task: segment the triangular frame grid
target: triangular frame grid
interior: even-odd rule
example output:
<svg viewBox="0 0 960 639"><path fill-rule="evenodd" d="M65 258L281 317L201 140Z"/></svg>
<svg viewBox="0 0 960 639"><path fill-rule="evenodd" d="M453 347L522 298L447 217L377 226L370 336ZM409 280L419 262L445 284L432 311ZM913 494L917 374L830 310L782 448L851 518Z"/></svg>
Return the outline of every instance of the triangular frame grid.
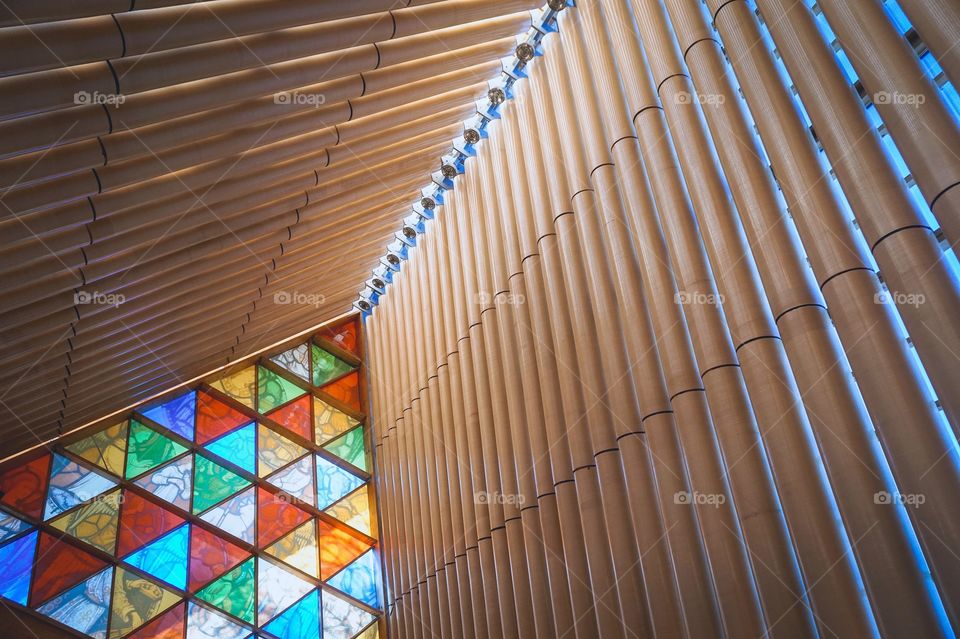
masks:
<svg viewBox="0 0 960 639"><path fill-rule="evenodd" d="M353 375L362 383L360 354L330 340L343 329L352 335L346 344L356 348L359 322L354 318L237 365L194 386L178 389L104 425L73 434L53 444L52 452L6 463L0 470L0 556L18 557L19 570L0 580L0 597L7 603L90 636L107 639L181 638L199 623L233 630L242 639L261 631L267 637L306 613L292 608L317 599L317 624L321 624L321 608L352 606L374 621L376 608L352 594L370 595L352 585L378 546L363 525L359 531L328 512L370 486L366 425L358 406L347 407L322 389ZM103 597L95 623L71 617L66 607L93 592ZM269 579L295 585L295 601L273 600L274 612L264 608ZM318 464L332 474L335 485L322 504L317 499ZM317 357L323 357L328 377L315 378ZM339 591L328 583L331 579L355 593Z"/></svg>

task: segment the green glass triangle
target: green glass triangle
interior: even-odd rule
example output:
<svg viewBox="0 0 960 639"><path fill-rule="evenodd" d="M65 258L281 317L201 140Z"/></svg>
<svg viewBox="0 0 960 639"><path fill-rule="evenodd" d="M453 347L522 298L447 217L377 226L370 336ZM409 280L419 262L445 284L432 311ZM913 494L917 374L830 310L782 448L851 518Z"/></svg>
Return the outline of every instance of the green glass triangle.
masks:
<svg viewBox="0 0 960 639"><path fill-rule="evenodd" d="M254 622L256 585L255 578L255 561L253 557L233 569L199 591L196 596L200 599L209 603L226 612L251 624Z"/></svg>
<svg viewBox="0 0 960 639"><path fill-rule="evenodd" d="M266 368L258 366L258 399L257 410L264 413L306 394L307 391L274 372Z"/></svg>
<svg viewBox="0 0 960 639"><path fill-rule="evenodd" d="M312 347L312 361L313 383L316 386L321 386L353 369L351 365L345 362L334 355L314 344Z"/></svg>
<svg viewBox="0 0 960 639"><path fill-rule="evenodd" d="M366 471L366 456L364 442L363 427L357 427L330 443L324 446L324 449L359 468Z"/></svg>
<svg viewBox="0 0 960 639"><path fill-rule="evenodd" d="M127 454L126 479L136 477L171 460L186 451L186 447L155 431L135 420L131 420Z"/></svg>
<svg viewBox="0 0 960 639"><path fill-rule="evenodd" d="M248 480L207 458L201 455L197 455L196 460L193 493L193 513L199 513L229 497L251 484Z"/></svg>

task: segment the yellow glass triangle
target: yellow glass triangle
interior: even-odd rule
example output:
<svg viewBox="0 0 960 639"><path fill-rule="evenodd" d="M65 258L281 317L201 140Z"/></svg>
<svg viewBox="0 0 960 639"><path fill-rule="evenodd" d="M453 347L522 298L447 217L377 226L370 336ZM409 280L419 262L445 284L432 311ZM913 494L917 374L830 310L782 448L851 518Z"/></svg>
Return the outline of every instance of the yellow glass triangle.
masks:
<svg viewBox="0 0 960 639"><path fill-rule="evenodd" d="M371 523L368 491L367 486L363 486L332 506L326 509L325 512L356 529L371 536Z"/></svg>
<svg viewBox="0 0 960 639"><path fill-rule="evenodd" d="M170 608L180 600L179 596L154 582L124 569L119 566L115 573L112 595L113 601L111 609L110 632L109 639L117 639L139 628Z"/></svg>
<svg viewBox="0 0 960 639"><path fill-rule="evenodd" d="M123 476L127 439L127 429L128 423L125 421L109 427L67 446L67 450L109 472L118 476Z"/></svg>
<svg viewBox="0 0 960 639"><path fill-rule="evenodd" d="M315 440L318 445L324 444L358 425L360 422L319 399L314 398L314 420Z"/></svg>
<svg viewBox="0 0 960 639"><path fill-rule="evenodd" d="M257 458L258 476L263 477L293 462L307 453L307 449L292 441L270 428L260 424L258 428L257 441Z"/></svg>
<svg viewBox="0 0 960 639"><path fill-rule="evenodd" d="M101 550L113 554L116 540L120 499L120 490L96 497L85 504L49 522L51 526Z"/></svg>
<svg viewBox="0 0 960 639"><path fill-rule="evenodd" d="M319 558L316 534L313 520L310 520L297 528L264 550L266 553L316 578L318 577L318 566Z"/></svg>
<svg viewBox="0 0 960 639"><path fill-rule="evenodd" d="M255 408L256 382L256 367L250 366L218 380L210 384L214 388L251 408Z"/></svg>

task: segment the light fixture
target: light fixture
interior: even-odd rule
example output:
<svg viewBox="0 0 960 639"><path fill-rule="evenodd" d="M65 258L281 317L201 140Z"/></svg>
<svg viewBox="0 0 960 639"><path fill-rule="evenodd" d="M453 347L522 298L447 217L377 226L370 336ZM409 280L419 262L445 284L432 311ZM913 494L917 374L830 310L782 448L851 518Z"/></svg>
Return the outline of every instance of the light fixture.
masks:
<svg viewBox="0 0 960 639"><path fill-rule="evenodd" d="M516 47L515 52L517 57L521 62L526 63L533 59L535 56L536 51L534 45L528 42L522 42Z"/></svg>

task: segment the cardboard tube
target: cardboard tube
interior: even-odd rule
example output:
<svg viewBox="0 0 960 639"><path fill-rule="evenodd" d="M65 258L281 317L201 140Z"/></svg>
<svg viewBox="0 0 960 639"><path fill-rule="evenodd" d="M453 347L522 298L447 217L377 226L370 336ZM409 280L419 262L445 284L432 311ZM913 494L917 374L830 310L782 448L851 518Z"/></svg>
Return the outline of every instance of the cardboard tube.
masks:
<svg viewBox="0 0 960 639"><path fill-rule="evenodd" d="M818 164L816 150L766 48L751 46L760 37L755 20L743 3L727 3L715 18L765 145L821 287L834 322L900 490L906 494L925 494L927 499L924 509L908 509L935 580L944 593L954 592L950 571L943 569L955 560L940 555L944 547L938 539L953 539L957 529L941 509L950 500L944 496L956 492L960 467L955 455L942 455L954 445L926 391L896 322L893 307L885 296L876 275L862 260L860 268L852 268L832 257L835 249L827 247L835 243L849 247L848 254L860 250L840 206L827 187L829 178ZM955 598L944 594L943 602L954 620L957 612L950 609ZM908 435L896 426L905 420L915 426Z"/></svg>

